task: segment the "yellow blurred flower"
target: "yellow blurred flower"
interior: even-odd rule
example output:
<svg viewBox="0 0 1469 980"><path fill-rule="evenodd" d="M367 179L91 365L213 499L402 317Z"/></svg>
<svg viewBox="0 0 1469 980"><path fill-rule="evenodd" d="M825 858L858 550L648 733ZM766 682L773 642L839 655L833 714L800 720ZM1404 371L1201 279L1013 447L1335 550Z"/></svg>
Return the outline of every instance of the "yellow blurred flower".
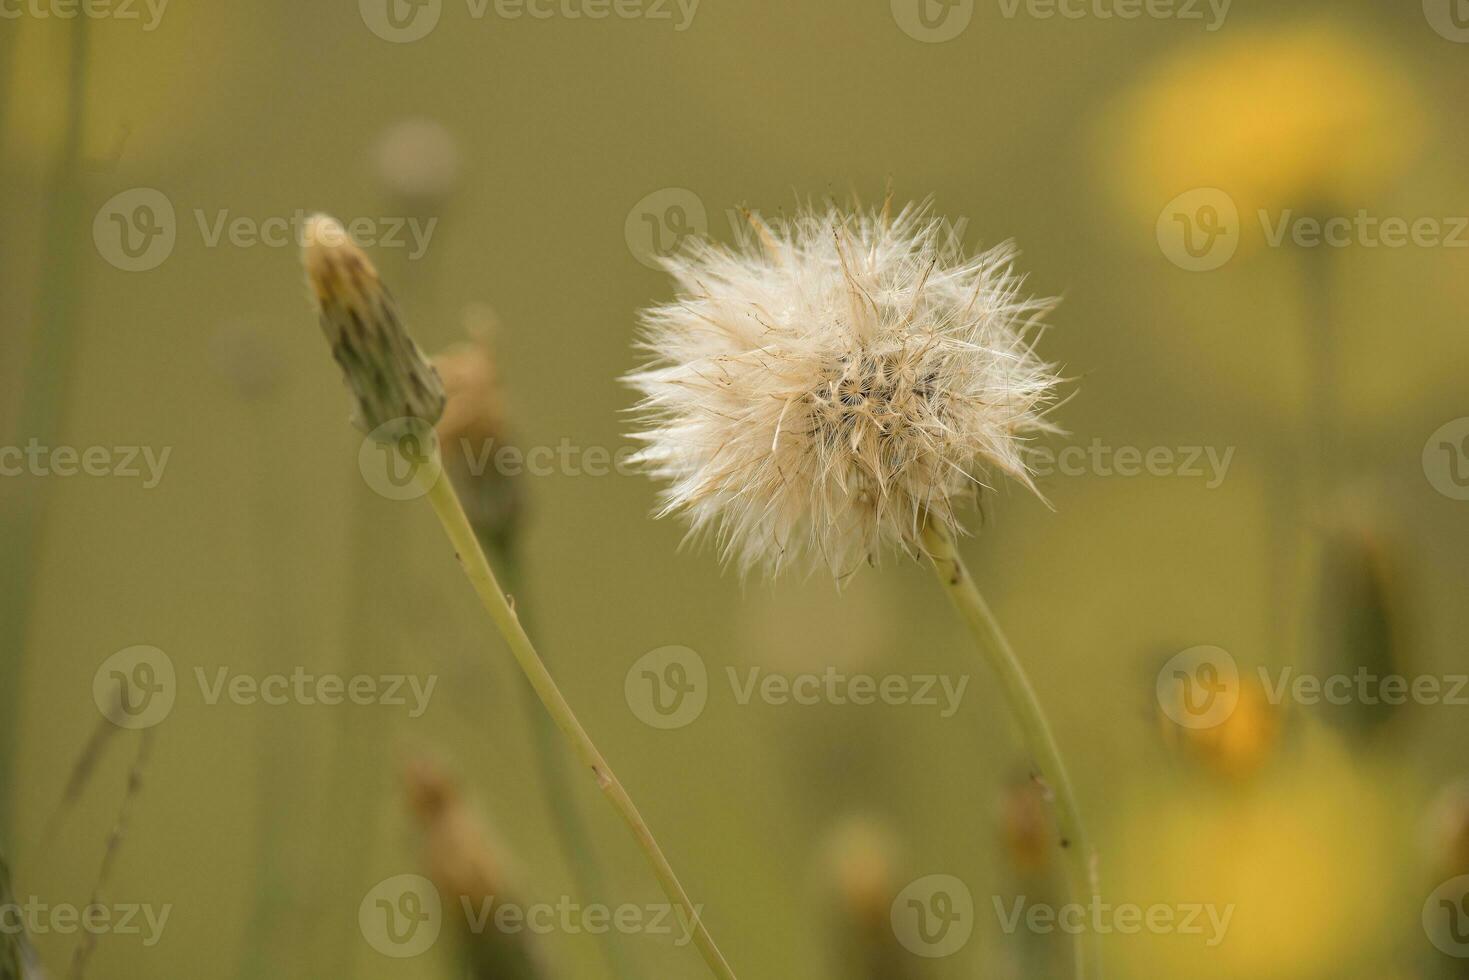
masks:
<svg viewBox="0 0 1469 980"><path fill-rule="evenodd" d="M1333 24L1311 21L1196 43L1177 51L1152 69L1126 97L1107 125L1120 192L1151 221L1175 196L1197 188L1217 188L1232 197L1247 227L1259 209L1333 213L1358 207L1364 197L1405 166L1423 141L1424 118L1405 69L1389 51Z"/></svg>
<svg viewBox="0 0 1469 980"><path fill-rule="evenodd" d="M1112 884L1107 901L1185 910L1192 905L1211 907L1220 929L1201 913L1202 931L1144 929L1113 938L1118 975L1211 978L1297 978L1381 976L1394 939L1389 924L1411 916L1416 904L1401 897L1413 837L1383 777L1366 764L1349 759L1338 744L1318 737L1289 765L1274 770L1243 792L1163 790L1137 796L1123 811L1124 819L1105 851Z"/></svg>
<svg viewBox="0 0 1469 980"><path fill-rule="evenodd" d="M1276 755L1280 740L1282 717L1281 706L1271 702L1262 684L1255 677L1247 675L1240 678L1236 703L1227 717L1219 724L1208 727L1190 728L1179 725L1160 709L1159 718L1165 739L1219 775L1240 779L1257 774Z"/></svg>

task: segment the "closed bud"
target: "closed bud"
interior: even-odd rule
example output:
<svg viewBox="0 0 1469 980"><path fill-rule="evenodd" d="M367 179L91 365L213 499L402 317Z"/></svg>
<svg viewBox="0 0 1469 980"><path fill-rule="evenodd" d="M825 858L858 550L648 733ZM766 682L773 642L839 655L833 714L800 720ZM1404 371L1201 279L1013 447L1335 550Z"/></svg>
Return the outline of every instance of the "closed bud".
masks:
<svg viewBox="0 0 1469 980"><path fill-rule="evenodd" d="M445 394L439 376L402 325L397 306L364 252L353 242L340 223L327 215L314 215L306 225L303 259L323 330L357 404L353 424L379 441L390 443L435 424L443 413Z"/></svg>

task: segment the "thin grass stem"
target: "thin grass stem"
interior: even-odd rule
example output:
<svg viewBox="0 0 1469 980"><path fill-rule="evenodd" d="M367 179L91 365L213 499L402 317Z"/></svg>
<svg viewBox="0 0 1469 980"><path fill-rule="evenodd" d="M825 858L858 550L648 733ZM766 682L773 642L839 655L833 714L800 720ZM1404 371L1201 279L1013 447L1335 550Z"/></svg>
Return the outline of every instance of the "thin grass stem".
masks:
<svg viewBox="0 0 1469 980"><path fill-rule="evenodd" d="M694 905L633 802L557 687L501 588L444 470L436 447L416 472L467 576L499 632L503 636L529 682L580 761L592 771L602 792L627 824L667 896L680 911L713 975L724 980L735 980L735 974L713 940L698 908Z"/></svg>
<svg viewBox="0 0 1469 980"><path fill-rule="evenodd" d="M1066 872L1074 900L1089 912L1095 908L1100 894L1096 857L1084 828L1065 763L1038 698L1020 662L993 613L974 583L949 531L927 521L922 536L936 574L1001 683L1007 701L1023 735L1024 742L1053 805ZM1075 936L1075 963L1077 980L1100 980L1102 975L1097 931L1083 928Z"/></svg>

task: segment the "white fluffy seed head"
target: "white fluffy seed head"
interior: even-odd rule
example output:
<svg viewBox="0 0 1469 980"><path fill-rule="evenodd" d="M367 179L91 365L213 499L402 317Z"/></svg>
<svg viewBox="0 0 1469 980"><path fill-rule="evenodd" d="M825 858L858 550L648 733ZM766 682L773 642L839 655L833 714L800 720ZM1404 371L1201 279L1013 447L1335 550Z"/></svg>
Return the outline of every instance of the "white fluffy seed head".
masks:
<svg viewBox="0 0 1469 980"><path fill-rule="evenodd" d="M668 481L659 515L685 514L693 535L712 535L723 558L745 571L762 565L774 573L792 561L827 567L840 579L891 546L917 554L925 520L959 532L956 508L981 486L987 469L1005 472L1033 490L1024 452L1028 437L1054 429L1044 416L1054 399L1059 378L1032 348L1053 300L1023 297L1009 244L969 257L951 227L921 203L892 216L888 210L807 209L770 226L751 218L756 233L735 249L700 240L665 262L677 286L675 300L643 311L641 346L653 359L625 380L644 396L637 409L643 446L636 457L654 477Z"/></svg>

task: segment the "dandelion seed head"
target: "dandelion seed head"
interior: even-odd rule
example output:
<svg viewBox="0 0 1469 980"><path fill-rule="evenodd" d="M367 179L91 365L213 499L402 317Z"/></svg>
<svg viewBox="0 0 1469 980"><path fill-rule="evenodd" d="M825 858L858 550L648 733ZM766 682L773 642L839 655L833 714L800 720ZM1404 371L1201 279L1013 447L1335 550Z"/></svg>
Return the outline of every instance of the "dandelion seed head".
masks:
<svg viewBox="0 0 1469 980"><path fill-rule="evenodd" d="M1053 300L1026 297L1008 244L969 257L954 230L921 204L901 210L806 209L771 226L752 218L755 232L735 249L700 240L665 262L677 292L673 301L644 310L642 346L651 362L625 379L643 396L637 409L643 446L635 458L653 477L667 481L658 515L682 514L695 534L712 536L722 557L745 571L760 565L775 573L792 562L828 567L839 579L892 546L916 553L925 520L959 531L957 509L995 471L1034 489L1026 464L1026 440L1055 428L1045 419L1059 380L1032 348Z"/></svg>

